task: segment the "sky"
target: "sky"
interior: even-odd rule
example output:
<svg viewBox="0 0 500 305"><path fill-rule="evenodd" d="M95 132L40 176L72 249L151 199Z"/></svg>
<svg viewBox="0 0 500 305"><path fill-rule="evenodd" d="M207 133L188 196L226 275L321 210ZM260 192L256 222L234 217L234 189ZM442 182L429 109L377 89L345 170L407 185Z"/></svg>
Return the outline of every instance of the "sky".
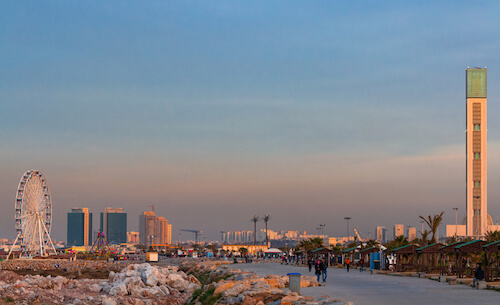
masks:
<svg viewBox="0 0 500 305"><path fill-rule="evenodd" d="M348 225L366 235L383 225L391 232L395 222L420 228L419 217L444 212L444 223L455 224L455 206L461 219L465 210L465 68L488 67L488 211L495 222L500 212L500 140L500 57L500 2L434 1L403 2L399 1L185 1L44 1L0 2L0 206L0 237L14 238L15 193L22 174L31 168L42 171L48 180L53 200L53 238L66 241L67 213L74 207L88 207L94 215L94 229L98 231L99 215L106 207L123 208L128 214L128 231L138 231L138 215L154 204L156 214L165 217L173 226L173 240L194 238L188 232L179 237L180 229L201 229L208 240L220 239L219 231L253 230L252 216L271 214L270 230L305 230L314 234L319 224L325 224L324 233L333 236L346 236L346 216L352 217Z"/></svg>

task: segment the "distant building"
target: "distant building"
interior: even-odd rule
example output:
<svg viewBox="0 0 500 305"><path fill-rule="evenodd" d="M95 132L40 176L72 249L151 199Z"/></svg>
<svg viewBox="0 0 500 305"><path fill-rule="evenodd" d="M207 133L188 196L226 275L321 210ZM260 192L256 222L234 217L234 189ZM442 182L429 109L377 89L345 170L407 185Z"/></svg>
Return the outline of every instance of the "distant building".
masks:
<svg viewBox="0 0 500 305"><path fill-rule="evenodd" d="M92 245L92 213L89 213L88 208L73 208L71 212L67 214L67 246L88 246Z"/></svg>
<svg viewBox="0 0 500 305"><path fill-rule="evenodd" d="M156 216L153 209L153 211L146 211L142 213L139 217L139 227L140 243L148 247L154 244L172 244L172 225L168 223L165 217L160 217Z"/></svg>
<svg viewBox="0 0 500 305"><path fill-rule="evenodd" d="M100 231L103 232L106 239L108 243L114 243L118 244L127 242L127 214L123 212L123 208L115 208L117 209L106 207L104 213L100 213Z"/></svg>
<svg viewBox="0 0 500 305"><path fill-rule="evenodd" d="M408 227L408 232L407 237L408 235L408 241L410 242L414 240L415 238L416 240L416 228L414 227Z"/></svg>
<svg viewBox="0 0 500 305"><path fill-rule="evenodd" d="M380 243L386 243L387 239L386 238L386 231L385 227L381 226L377 226L375 231L376 233L376 241Z"/></svg>
<svg viewBox="0 0 500 305"><path fill-rule="evenodd" d="M140 243L139 232L138 232L130 231L132 232L127 232L127 243L131 243L136 244Z"/></svg>
<svg viewBox="0 0 500 305"><path fill-rule="evenodd" d="M148 247L152 245L154 243L155 227L156 216L154 212L155 211L145 211L144 213L139 216L139 225L140 243Z"/></svg>
<svg viewBox="0 0 500 305"><path fill-rule="evenodd" d="M396 238L400 236L404 236L404 225L402 224L395 224L394 227L394 238Z"/></svg>

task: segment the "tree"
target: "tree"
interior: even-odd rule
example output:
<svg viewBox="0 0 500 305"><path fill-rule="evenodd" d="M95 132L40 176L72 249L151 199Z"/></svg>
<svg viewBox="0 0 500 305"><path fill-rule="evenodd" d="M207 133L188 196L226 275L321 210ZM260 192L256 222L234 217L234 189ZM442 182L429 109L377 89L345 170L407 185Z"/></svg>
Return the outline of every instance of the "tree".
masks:
<svg viewBox="0 0 500 305"><path fill-rule="evenodd" d="M308 259L308 256L309 252L315 249L315 248L311 240L312 239L305 239L301 241L298 246L299 249L303 249L305 253L305 260L307 263Z"/></svg>
<svg viewBox="0 0 500 305"><path fill-rule="evenodd" d="M388 251L392 251L392 250L409 244L407 238L402 235L395 238L395 239L385 245L388 250Z"/></svg>
<svg viewBox="0 0 500 305"><path fill-rule="evenodd" d="M432 218L430 214L427 219L422 216L418 216L429 226L430 232L431 233L432 233L431 243L436 243L436 234L440 225L442 221L442 217L445 212L443 210L440 214L436 214Z"/></svg>
<svg viewBox="0 0 500 305"><path fill-rule="evenodd" d="M499 241L500 239L500 231L494 230L496 231L487 231L485 235L485 238L488 243L493 243L491 242Z"/></svg>
<svg viewBox="0 0 500 305"><path fill-rule="evenodd" d="M271 218L269 214L266 214L262 219L265 223L266 242L266 246L269 246L268 233L268 222Z"/></svg>
<svg viewBox="0 0 500 305"><path fill-rule="evenodd" d="M254 221L254 245L256 245L256 223L259 221L259 217L256 215L255 214L251 220L253 223Z"/></svg>
<svg viewBox="0 0 500 305"><path fill-rule="evenodd" d="M323 247L323 239L318 237L314 237L316 238L311 238L310 241L313 246L313 250L316 249Z"/></svg>

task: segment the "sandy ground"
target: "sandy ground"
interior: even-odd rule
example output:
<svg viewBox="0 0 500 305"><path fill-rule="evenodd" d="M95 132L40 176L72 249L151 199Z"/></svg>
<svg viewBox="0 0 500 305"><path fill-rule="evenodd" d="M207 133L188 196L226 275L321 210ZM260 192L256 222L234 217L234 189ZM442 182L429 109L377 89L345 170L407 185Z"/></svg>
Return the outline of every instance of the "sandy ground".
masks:
<svg viewBox="0 0 500 305"><path fill-rule="evenodd" d="M382 275L371 275L369 271L361 273L357 270L351 270L348 274L345 270L329 267L326 286L317 287L301 288L301 295L317 297L324 295L328 295L333 298L338 298L352 302L356 305L419 304L453 304L462 305L479 304L483 305L500 304L500 292L487 290L476 290L464 285L450 285L427 279ZM309 272L307 267L301 267L272 263L270 264L244 264L230 265L235 269L254 271L260 275L267 275L271 274L284 275L288 273L297 272L303 275L315 275Z"/></svg>

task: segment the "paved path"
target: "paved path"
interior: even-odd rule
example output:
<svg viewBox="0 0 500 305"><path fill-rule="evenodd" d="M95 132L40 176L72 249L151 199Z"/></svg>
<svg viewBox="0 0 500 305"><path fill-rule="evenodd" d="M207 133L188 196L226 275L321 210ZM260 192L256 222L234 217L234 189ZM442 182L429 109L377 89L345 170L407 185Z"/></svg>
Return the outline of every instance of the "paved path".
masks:
<svg viewBox="0 0 500 305"><path fill-rule="evenodd" d="M328 295L333 298L337 298L352 302L356 305L399 304L465 304L470 305L475 304L486 305L493 304L500 305L500 292L485 290L476 290L464 285L450 285L427 279L381 275L372 275L369 271L361 273L357 270L351 270L348 274L345 270L329 267L326 286L301 288L301 296L316 296ZM245 264L231 265L235 269L254 271L260 275L267 275L271 274L282 275L293 272L298 272L304 275L314 275L313 272L309 273L308 268L273 263L257 264Z"/></svg>

